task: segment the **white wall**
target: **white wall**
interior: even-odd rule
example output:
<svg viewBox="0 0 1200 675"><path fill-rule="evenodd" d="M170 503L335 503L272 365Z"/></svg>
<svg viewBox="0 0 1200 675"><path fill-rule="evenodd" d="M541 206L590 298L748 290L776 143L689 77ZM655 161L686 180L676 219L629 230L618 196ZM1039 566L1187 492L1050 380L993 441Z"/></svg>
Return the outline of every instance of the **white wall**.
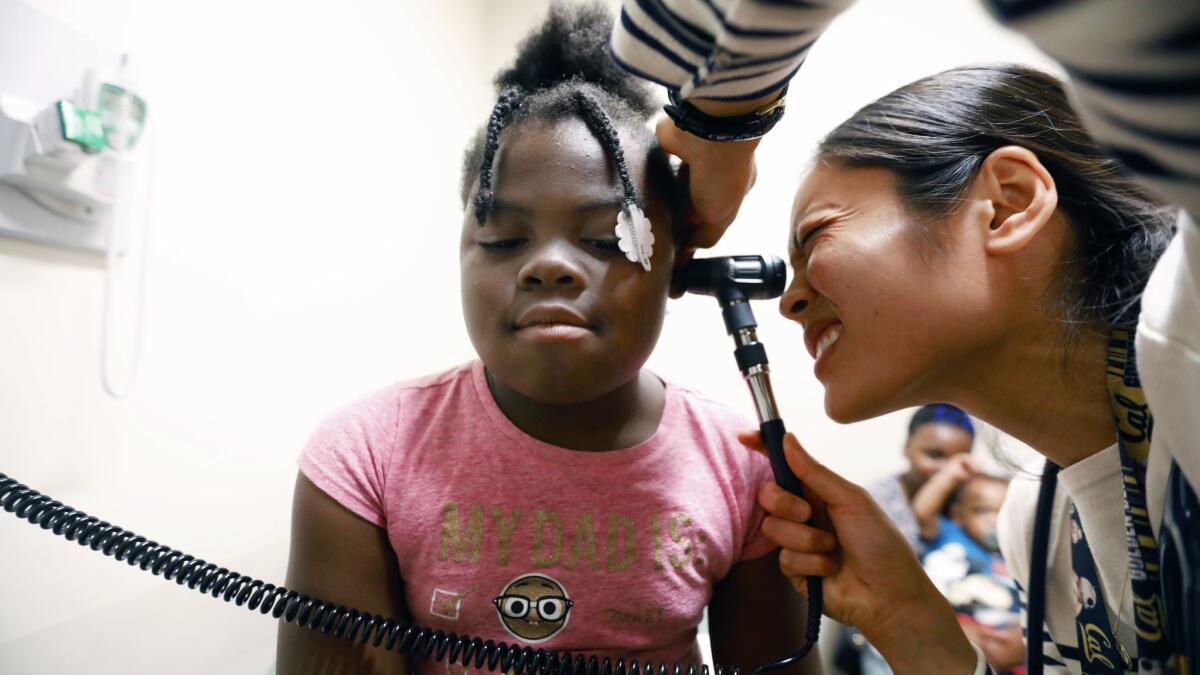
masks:
<svg viewBox="0 0 1200 675"><path fill-rule="evenodd" d="M396 3L170 2L127 0L117 3L45 3L43 8L138 54L159 143L142 378L128 400L110 401L99 389L97 351L103 271L88 258L0 240L0 470L92 513L254 575L282 581L295 455L318 418L350 398L399 377L465 360L471 355L457 307L458 171L463 144L490 109L488 78L483 76L484 32L473 2ZM188 594L4 517L0 594L21 611L0 611L0 672L159 672L166 663L176 672L211 673L263 644L269 661L273 623ZM73 635L67 648L52 647L65 633ZM126 671L119 658L140 664ZM197 649L211 639L220 649Z"/></svg>
<svg viewBox="0 0 1200 675"><path fill-rule="evenodd" d="M462 147L490 109L490 76L511 56L515 40L543 9L539 0L352 1L315 3L215 0L196 2L35 0L33 5L138 56L159 144L142 376L132 397L117 402L102 395L96 376L103 270L88 257L0 239L0 470L91 513L256 576L282 580L295 454L318 419L337 405L382 384L450 366L473 356L461 324L457 289L458 175ZM148 578L10 519L0 523L0 597L0 669L7 673L110 672L264 673L272 654L273 624ZM900 84L942 68L982 60L1039 61L1027 44L996 29L976 6L959 0L865 0L832 28L793 84L787 118L761 147L759 183L718 253L783 251L792 190L817 138L854 109ZM827 421L798 328L779 319L769 302L757 311L786 419L815 454L859 481L898 469L904 414L846 427ZM716 309L709 298L676 301L651 367L670 378L698 386L752 413Z"/></svg>

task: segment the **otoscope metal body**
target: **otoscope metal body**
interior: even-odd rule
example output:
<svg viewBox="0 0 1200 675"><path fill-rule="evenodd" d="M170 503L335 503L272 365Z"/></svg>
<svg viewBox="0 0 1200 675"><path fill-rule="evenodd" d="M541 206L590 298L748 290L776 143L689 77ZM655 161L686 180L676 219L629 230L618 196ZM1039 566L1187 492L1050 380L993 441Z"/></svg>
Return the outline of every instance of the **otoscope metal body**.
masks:
<svg viewBox="0 0 1200 675"><path fill-rule="evenodd" d="M740 327L731 333L735 343L735 355L754 402L764 445L767 449L776 482L790 492L799 496L803 496L803 485L787 465L783 450L783 440L787 430L779 414L770 379L769 365L764 346L757 340L756 327Z"/></svg>
<svg viewBox="0 0 1200 675"><path fill-rule="evenodd" d="M787 465L783 447L786 430L778 411L770 380L769 363L764 345L757 338L757 324L749 303L749 299L769 299L782 295L786 282L786 266L782 260L773 256L733 256L692 260L681 271L683 285L687 291L716 297L720 306L727 333L733 337L735 345L735 359L753 398L763 443L767 449L775 481L787 491L798 496L803 496L803 485ZM821 613L822 597L819 577L808 577L808 608L805 646L796 654L786 659L759 666L753 674L788 665L806 656L817 643Z"/></svg>
<svg viewBox="0 0 1200 675"><path fill-rule="evenodd" d="M753 365L742 371L754 401L757 415L760 425L765 422L780 419L770 381L768 364L764 363L760 365ZM759 345L757 341L756 329L739 329L733 336L735 344L737 349Z"/></svg>
<svg viewBox="0 0 1200 675"><path fill-rule="evenodd" d="M728 333L733 337L735 345L734 355L754 402L763 442L767 449L776 482L790 492L799 496L803 496L803 486L787 465L783 450L783 442L786 430L778 409L771 384L769 363L764 345L757 339L757 325L745 294L735 286L719 294L718 298L722 303L722 313Z"/></svg>

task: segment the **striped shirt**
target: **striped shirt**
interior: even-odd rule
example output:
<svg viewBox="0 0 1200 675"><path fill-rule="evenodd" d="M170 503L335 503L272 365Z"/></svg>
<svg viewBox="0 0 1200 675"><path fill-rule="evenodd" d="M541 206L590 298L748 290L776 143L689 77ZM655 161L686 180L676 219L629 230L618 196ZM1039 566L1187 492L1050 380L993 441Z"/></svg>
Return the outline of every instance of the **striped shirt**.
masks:
<svg viewBox="0 0 1200 675"><path fill-rule="evenodd" d="M772 0L625 0L613 37L613 53L617 62L631 72L672 89L678 89L682 98L706 98L726 100L749 100L761 97L784 86L799 69L812 45L830 22L854 0L826 0L819 2Z"/></svg>
<svg viewBox="0 0 1200 675"><path fill-rule="evenodd" d="M1094 138L1164 199L1179 205L1195 216L1200 208L1200 1L1182 0L988 0L987 5L998 19L1024 34L1066 69L1073 102ZM680 97L738 101L759 98L784 86L802 65L812 45L828 25L853 0L625 0L612 38L613 56L626 70L680 92Z"/></svg>

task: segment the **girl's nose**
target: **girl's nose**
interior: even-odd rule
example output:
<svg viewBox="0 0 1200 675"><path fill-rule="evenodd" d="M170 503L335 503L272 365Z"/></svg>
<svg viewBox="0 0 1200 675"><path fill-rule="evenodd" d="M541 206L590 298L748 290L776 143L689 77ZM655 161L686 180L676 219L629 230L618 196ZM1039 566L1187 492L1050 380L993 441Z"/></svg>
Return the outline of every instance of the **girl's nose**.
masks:
<svg viewBox="0 0 1200 675"><path fill-rule="evenodd" d="M536 251L519 272L519 287L524 290L581 289L584 285L584 272L562 245L549 244Z"/></svg>

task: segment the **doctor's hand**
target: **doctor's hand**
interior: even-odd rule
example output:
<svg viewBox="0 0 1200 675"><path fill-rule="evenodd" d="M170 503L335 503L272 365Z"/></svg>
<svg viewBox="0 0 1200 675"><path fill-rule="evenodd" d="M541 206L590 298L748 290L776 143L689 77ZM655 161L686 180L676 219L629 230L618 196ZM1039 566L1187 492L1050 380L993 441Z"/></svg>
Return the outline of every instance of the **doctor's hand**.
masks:
<svg viewBox="0 0 1200 675"><path fill-rule="evenodd" d="M864 489L848 481L814 460L791 434L785 438L786 459L793 472L804 484L805 498L795 497L773 482L762 486L757 497L769 514L762 525L764 533L783 548L779 566L799 592L807 594L806 581L809 575L823 578L824 613L837 621L857 627L880 652L898 675L909 673L973 673L977 659L950 606L925 574L904 538ZM762 445L757 432L740 436L743 443L761 451Z"/></svg>
<svg viewBox="0 0 1200 675"><path fill-rule="evenodd" d="M714 142L697 137L678 128L670 118L664 117L658 121L656 132L659 143L665 151L680 158L684 165L682 178L686 180L692 213L686 215L694 229L685 246L692 249L713 247L736 217L743 200L756 181L754 153L760 139L734 142Z"/></svg>

